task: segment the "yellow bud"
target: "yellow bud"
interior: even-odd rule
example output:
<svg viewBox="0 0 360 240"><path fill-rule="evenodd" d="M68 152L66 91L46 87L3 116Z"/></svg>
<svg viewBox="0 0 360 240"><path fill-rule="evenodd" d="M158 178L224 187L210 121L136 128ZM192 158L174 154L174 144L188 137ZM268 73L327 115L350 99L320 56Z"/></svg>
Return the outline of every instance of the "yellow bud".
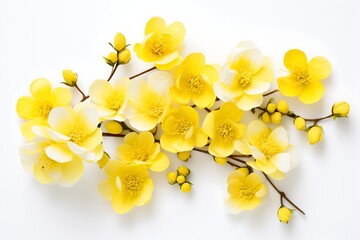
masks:
<svg viewBox="0 0 360 240"><path fill-rule="evenodd" d="M227 158L225 157L214 157L214 160L217 164L224 165L227 163Z"/></svg>
<svg viewBox="0 0 360 240"><path fill-rule="evenodd" d="M118 61L117 54L114 52L110 52L108 55L107 59L113 64L114 64Z"/></svg>
<svg viewBox="0 0 360 240"><path fill-rule="evenodd" d="M276 110L277 106L276 104L271 102L271 104L270 102L267 106L267 111L270 113L272 113Z"/></svg>
<svg viewBox="0 0 360 240"><path fill-rule="evenodd" d="M117 34L116 32L116 35L114 39L114 48L119 52L125 48L126 44L126 39L124 35L122 33L118 32Z"/></svg>
<svg viewBox="0 0 360 240"><path fill-rule="evenodd" d="M317 125L312 127L311 127L309 131L308 132L308 139L309 143L313 145L314 144L321 141L323 136L323 131L321 127Z"/></svg>
<svg viewBox="0 0 360 240"><path fill-rule="evenodd" d="M268 112L264 112L261 116L262 121L267 124L271 122L271 120L270 116Z"/></svg>
<svg viewBox="0 0 360 240"><path fill-rule="evenodd" d="M119 52L118 57L118 63L121 64L126 64L130 61L131 57L131 53L129 49L124 49L123 51Z"/></svg>
<svg viewBox="0 0 360 240"><path fill-rule="evenodd" d="M78 78L76 73L75 73L71 70L63 70L63 77L67 85L71 86L75 86L77 82L77 80Z"/></svg>
<svg viewBox="0 0 360 240"><path fill-rule="evenodd" d="M333 105L332 109L332 113L337 117L347 117L349 113L350 109L350 105L346 102L342 101L344 102L340 102Z"/></svg>
<svg viewBox="0 0 360 240"><path fill-rule="evenodd" d="M98 162L97 160L98 166L101 168L99 169L103 169L109 161L110 159L109 155L105 152L104 152L102 157Z"/></svg>
<svg viewBox="0 0 360 240"><path fill-rule="evenodd" d="M280 112L273 112L275 113L271 114L271 119L272 123L277 124L279 124L281 122L282 118L282 116Z"/></svg>
<svg viewBox="0 0 360 240"><path fill-rule="evenodd" d="M179 175L178 177L177 175L176 181L180 184L184 183L186 179L185 176L181 175Z"/></svg>
<svg viewBox="0 0 360 240"><path fill-rule="evenodd" d="M182 175L186 177L187 176L190 174L190 170L185 166L179 166L177 170L179 175Z"/></svg>
<svg viewBox="0 0 360 240"><path fill-rule="evenodd" d="M119 122L115 121L107 121L105 124L105 128L107 131L108 132L112 134L120 134L123 130L123 128Z"/></svg>
<svg viewBox="0 0 360 240"><path fill-rule="evenodd" d="M174 184L176 183L177 177L177 173L175 172L169 172L167 175L168 182L173 185Z"/></svg>
<svg viewBox="0 0 360 240"><path fill-rule="evenodd" d="M287 114L289 111L289 107L287 102L283 100L279 100L277 104L277 109L280 113Z"/></svg>
<svg viewBox="0 0 360 240"><path fill-rule="evenodd" d="M178 158L183 161L187 161L191 156L191 152L189 151L185 151L183 152L178 152L177 155Z"/></svg>
<svg viewBox="0 0 360 240"><path fill-rule="evenodd" d="M292 215L292 210L289 209L285 207L280 207L277 214L278 218L281 221L279 222L283 222L287 224L290 219Z"/></svg>
<svg viewBox="0 0 360 240"><path fill-rule="evenodd" d="M191 184L188 182L183 182L185 183L181 184L180 189L184 192L186 193L191 191Z"/></svg>
<svg viewBox="0 0 360 240"><path fill-rule="evenodd" d="M297 129L301 131L305 129L306 127L306 121L301 117L296 117L294 121L294 124Z"/></svg>

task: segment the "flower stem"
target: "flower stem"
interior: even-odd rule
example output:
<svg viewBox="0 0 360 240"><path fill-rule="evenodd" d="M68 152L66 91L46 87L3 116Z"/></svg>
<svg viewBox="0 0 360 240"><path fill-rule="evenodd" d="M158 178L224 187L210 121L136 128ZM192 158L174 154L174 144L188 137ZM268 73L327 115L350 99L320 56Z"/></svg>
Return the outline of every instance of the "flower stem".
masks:
<svg viewBox="0 0 360 240"><path fill-rule="evenodd" d="M130 80L142 75L147 73L151 71L156 69L155 65L154 67L148 69L133 76L132 76L129 78Z"/></svg>
<svg viewBox="0 0 360 240"><path fill-rule="evenodd" d="M276 89L272 91L267 93L263 94L263 97L270 95L279 91L280 90Z"/></svg>
<svg viewBox="0 0 360 240"><path fill-rule="evenodd" d="M275 185L265 173L263 171L263 174L272 187L279 193L280 197L281 205L283 205L283 199L284 199L288 202L295 208L304 215L305 215L305 212L302 210L288 198L284 192L278 189Z"/></svg>
<svg viewBox="0 0 360 240"><path fill-rule="evenodd" d="M80 102L82 102L86 100L89 96L86 96L82 90L81 90L77 84L76 82L75 85L74 85L77 90L79 91L82 96L82 98Z"/></svg>
<svg viewBox="0 0 360 240"><path fill-rule="evenodd" d="M115 66L113 67L109 77L108 77L107 81L109 82L112 78L117 69L119 65L118 63L115 63Z"/></svg>

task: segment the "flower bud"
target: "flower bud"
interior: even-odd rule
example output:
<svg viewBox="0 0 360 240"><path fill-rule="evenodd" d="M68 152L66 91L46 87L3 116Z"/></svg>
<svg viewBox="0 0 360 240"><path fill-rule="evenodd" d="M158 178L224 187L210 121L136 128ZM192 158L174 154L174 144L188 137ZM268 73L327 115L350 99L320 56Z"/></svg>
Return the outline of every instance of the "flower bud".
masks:
<svg viewBox="0 0 360 240"><path fill-rule="evenodd" d="M283 114L287 114L289 111L289 107L287 102L283 100L279 100L277 104L277 111L278 111Z"/></svg>
<svg viewBox="0 0 360 240"><path fill-rule="evenodd" d="M181 175L179 175L178 177L177 175L176 182L180 184L184 183L186 179L185 176Z"/></svg>
<svg viewBox="0 0 360 240"><path fill-rule="evenodd" d="M277 213L278 219L281 221L279 222L283 222L287 224L290 219L292 215L292 213L293 211L288 208L284 207L280 207Z"/></svg>
<svg viewBox="0 0 360 240"><path fill-rule="evenodd" d="M280 112L275 112L271 114L271 119L272 123L277 124L279 124L281 122L282 118L282 116Z"/></svg>
<svg viewBox="0 0 360 240"><path fill-rule="evenodd" d="M178 152L177 155L178 158L183 161L187 161L191 156L191 155L190 151L185 151L183 152Z"/></svg>
<svg viewBox="0 0 360 240"><path fill-rule="evenodd" d="M294 124L297 129L301 131L305 129L306 127L306 120L305 122L304 118L300 117L296 117L294 121Z"/></svg>
<svg viewBox="0 0 360 240"><path fill-rule="evenodd" d="M349 113L350 109L350 105L346 102L342 101L344 102L339 102L334 104L332 108L332 113L337 117L347 117Z"/></svg>
<svg viewBox="0 0 360 240"><path fill-rule="evenodd" d="M270 113L272 113L276 110L277 106L276 104L271 102L271 104L270 102L267 106L267 111Z"/></svg>
<svg viewBox="0 0 360 240"><path fill-rule="evenodd" d="M185 166L179 166L177 170L179 175L182 175L186 177L187 176L190 174L190 170Z"/></svg>
<svg viewBox="0 0 360 240"><path fill-rule="evenodd" d="M267 124L271 122L271 120L270 116L268 112L264 112L261 116L262 121Z"/></svg>
<svg viewBox="0 0 360 240"><path fill-rule="evenodd" d="M114 39L114 48L117 49L115 50L119 52L121 51L125 48L126 44L126 39L124 35L122 33L118 32L117 34L116 32L116 35Z"/></svg>
<svg viewBox="0 0 360 240"><path fill-rule="evenodd" d="M173 185L174 184L176 183L177 177L177 173L175 172L169 172L167 175L167 177L169 184Z"/></svg>
<svg viewBox="0 0 360 240"><path fill-rule="evenodd" d="M75 86L77 82L77 78L78 79L76 72L75 74L72 70L63 70L63 77L65 81L68 86Z"/></svg>
<svg viewBox="0 0 360 240"><path fill-rule="evenodd" d="M119 52L118 57L118 63L121 64L126 64L130 61L131 57L131 54L129 49L124 49L123 51Z"/></svg>
<svg viewBox="0 0 360 240"><path fill-rule="evenodd" d="M191 184L188 182L183 182L185 183L181 184L180 189L184 192L186 193L191 191Z"/></svg>
<svg viewBox="0 0 360 240"><path fill-rule="evenodd" d="M227 158L225 157L214 157L214 160L217 164L224 165L227 163Z"/></svg>
<svg viewBox="0 0 360 240"><path fill-rule="evenodd" d="M105 128L107 131L108 132L112 134L120 134L123 130L123 128L119 122L115 121L107 121L105 124Z"/></svg>
<svg viewBox="0 0 360 240"><path fill-rule="evenodd" d="M308 132L308 139L309 143L313 145L314 144L321 141L323 136L323 131L321 127L317 125L316 125L312 127L311 127L309 131Z"/></svg>

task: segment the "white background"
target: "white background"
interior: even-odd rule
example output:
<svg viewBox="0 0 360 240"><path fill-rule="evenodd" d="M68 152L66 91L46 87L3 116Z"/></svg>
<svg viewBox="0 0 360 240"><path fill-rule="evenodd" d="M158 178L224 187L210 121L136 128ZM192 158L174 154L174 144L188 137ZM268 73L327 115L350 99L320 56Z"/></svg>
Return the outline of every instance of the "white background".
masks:
<svg viewBox="0 0 360 240"><path fill-rule="evenodd" d="M324 1L290 0L238 1L130 1L95 1L1 0L0 15L1 144L0 187L0 239L237 239L360 239L359 227L360 201L359 116L359 106L360 4L358 0ZM308 117L316 117L328 114L334 101L347 100L351 105L350 119L329 120L323 123L325 132L324 141L314 147L308 144L305 134L295 131L289 119L285 121L300 164L285 180L277 183L306 213L306 217L296 212L288 225L280 223L275 216L280 202L277 194L270 186L268 196L256 210L237 215L228 215L223 206L223 201L226 197L226 178L232 168L215 165L210 157L195 153L187 165L192 169L191 180L194 185L193 191L187 195L167 184L165 174L152 174L155 184L152 201L148 206L136 208L126 215L118 215L112 211L110 204L97 193L97 183L106 176L95 165L86 164L85 174L73 188L40 185L22 169L18 155L18 147L24 141L19 130L21 122L15 113L16 100L23 95L27 95L30 82L37 77L47 77L56 85L62 80L61 71L69 67L79 74L81 88L86 89L93 80L107 77L110 70L102 59L111 49L107 44L117 31L124 32L130 44L142 41L145 24L149 18L156 15L162 17L169 23L177 20L182 21L186 28L185 53L200 51L206 55L208 62L223 64L229 51L241 40L253 40L266 55L272 57L278 76L284 74L282 61L284 53L291 48L300 48L310 57L320 55L329 59L333 67L332 76L325 81L326 91L322 101L307 107L295 99L289 99L291 109ZM150 66L142 63L134 56L130 65L120 69L116 76L130 76ZM113 152L120 140L106 141L107 149ZM174 170L181 163L174 157L170 169Z"/></svg>

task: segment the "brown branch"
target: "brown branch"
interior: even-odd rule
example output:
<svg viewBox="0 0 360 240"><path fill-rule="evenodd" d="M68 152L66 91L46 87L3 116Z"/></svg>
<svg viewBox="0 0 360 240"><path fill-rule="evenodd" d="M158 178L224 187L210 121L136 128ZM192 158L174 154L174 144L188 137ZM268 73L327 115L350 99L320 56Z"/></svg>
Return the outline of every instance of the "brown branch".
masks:
<svg viewBox="0 0 360 240"><path fill-rule="evenodd" d="M148 69L133 76L132 76L129 78L130 80L142 75L147 73L158 68L154 67L156 66L153 67Z"/></svg>

